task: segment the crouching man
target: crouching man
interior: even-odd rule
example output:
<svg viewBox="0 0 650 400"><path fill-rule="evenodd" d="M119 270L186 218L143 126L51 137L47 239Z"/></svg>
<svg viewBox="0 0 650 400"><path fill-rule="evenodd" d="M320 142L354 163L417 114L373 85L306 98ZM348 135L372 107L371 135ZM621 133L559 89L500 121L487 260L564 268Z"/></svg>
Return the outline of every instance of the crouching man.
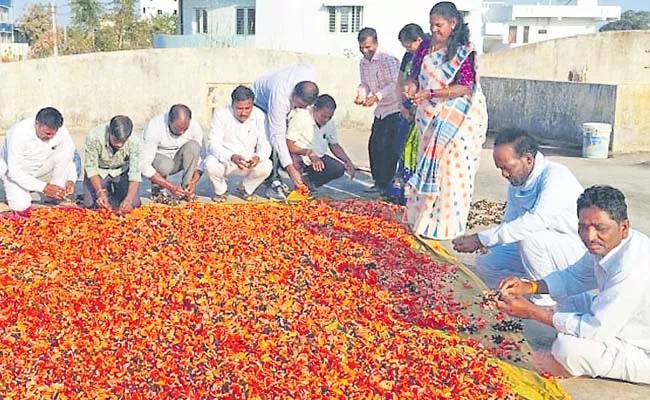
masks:
<svg viewBox="0 0 650 400"><path fill-rule="evenodd" d="M578 200L579 233L588 250L584 257L566 269L556 271L538 281L523 281L519 278L511 277L504 279L499 286L504 300L499 303L499 307L514 316L536 320L556 328L558 335L552 347L552 356L538 357L537 362L539 368L557 375L602 377L640 383L650 384L650 239L643 234L630 228L624 195L617 189L607 186L595 186L585 190ZM548 293L558 302L556 310L535 305L521 296ZM597 294L591 295L591 290L597 290Z"/></svg>

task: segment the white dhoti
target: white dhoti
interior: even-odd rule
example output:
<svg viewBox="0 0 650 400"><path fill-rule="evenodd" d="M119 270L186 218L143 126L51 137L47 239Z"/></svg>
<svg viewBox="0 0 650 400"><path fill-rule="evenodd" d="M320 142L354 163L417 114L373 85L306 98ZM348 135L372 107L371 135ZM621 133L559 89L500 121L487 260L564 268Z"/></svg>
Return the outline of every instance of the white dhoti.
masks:
<svg viewBox="0 0 650 400"><path fill-rule="evenodd" d="M252 169L240 169L232 161L224 162L219 161L216 157L209 155L205 160L205 170L209 179L213 186L216 195L224 195L227 191L227 183L226 178L229 176L239 176L243 177L242 182L242 186L246 194L253 194L256 189L271 173L273 166L270 159L261 159L259 163Z"/></svg>
<svg viewBox="0 0 650 400"><path fill-rule="evenodd" d="M73 160L65 160L58 157L53 157L46 160L33 174L34 177L44 182L64 188L72 176L76 175L76 167ZM5 193L8 205L11 210L23 212L31 206L32 200L31 192L25 189L14 182L7 175L4 180Z"/></svg>
<svg viewBox="0 0 650 400"><path fill-rule="evenodd" d="M608 378L638 383L650 384L650 353L638 347L625 342L617 338L601 341L579 338L575 336L559 333L552 347L552 355L572 376L584 376ZM590 313L592 295L583 294L564 299L557 305L557 312L563 312Z"/></svg>
<svg viewBox="0 0 650 400"><path fill-rule="evenodd" d="M501 280L510 276L515 276L535 280L539 280L555 271L564 269L573 264L583 257L586 251L583 243L578 237L554 231L546 230L534 234L517 243L494 246L487 255L478 256L475 271L488 287L495 289ZM535 302L541 305L552 305L553 303L547 295L535 296Z"/></svg>

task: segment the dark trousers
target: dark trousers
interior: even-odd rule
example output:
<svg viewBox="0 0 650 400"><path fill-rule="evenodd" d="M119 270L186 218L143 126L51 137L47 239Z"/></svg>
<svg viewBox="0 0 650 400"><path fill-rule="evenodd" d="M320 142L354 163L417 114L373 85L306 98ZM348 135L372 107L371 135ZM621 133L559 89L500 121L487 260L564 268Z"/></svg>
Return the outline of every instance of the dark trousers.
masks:
<svg viewBox="0 0 650 400"><path fill-rule="evenodd" d="M273 149L270 159L271 159L273 167L271 173L264 182L264 184L270 187L274 181L281 181L279 172L282 167L280 162L279 157L275 149Z"/></svg>
<svg viewBox="0 0 650 400"><path fill-rule="evenodd" d="M325 154L321 159L323 162L325 168L319 172L314 170L312 166L306 166L299 160L293 164L306 173L310 183L315 187L320 187L331 181L340 177L345 173L345 167L343 163ZM295 156L293 160L296 160Z"/></svg>
<svg viewBox="0 0 650 400"><path fill-rule="evenodd" d="M110 204L115 206L119 206L126 196L128 192L129 182L128 171L115 177L107 176L101 179L101 188L106 189ZM91 207L95 205L97 197L97 194L88 177L84 178L84 192L83 199L85 207ZM137 196L133 204L134 207L139 207L141 204L139 195Z"/></svg>
<svg viewBox="0 0 650 400"><path fill-rule="evenodd" d="M385 188L391 181L396 171L397 162L399 158L399 150L395 148L397 140L399 122L400 116L398 112L387 116L382 119L375 117L372 128L368 146L371 173L376 187Z"/></svg>

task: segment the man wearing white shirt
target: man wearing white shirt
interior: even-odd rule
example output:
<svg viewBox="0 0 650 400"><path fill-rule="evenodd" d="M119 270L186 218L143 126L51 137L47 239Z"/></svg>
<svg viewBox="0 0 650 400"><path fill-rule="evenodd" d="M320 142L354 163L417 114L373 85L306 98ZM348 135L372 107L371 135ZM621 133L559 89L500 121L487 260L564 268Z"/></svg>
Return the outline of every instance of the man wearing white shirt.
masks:
<svg viewBox="0 0 650 400"><path fill-rule="evenodd" d="M503 300L497 304L503 310L517 317L533 319L553 327L559 332L551 351L552 357L541 355L535 357L538 369L558 375L601 377L650 384L650 238L630 228L624 195L617 189L607 186L594 186L586 190L577 201L580 235L588 250L580 260L565 270L555 272L536 281L523 281L516 277L507 278L499 285ZM534 305L521 296L548 293L559 303L555 310Z"/></svg>
<svg viewBox="0 0 650 400"><path fill-rule="evenodd" d="M500 133L495 139L493 154L495 164L509 183L505 214L502 222L497 226L472 235L461 236L453 241L455 251L474 252L483 248L489 248L489 254L477 258L476 272L492 289L504 278L512 275L535 279L540 279L554 271L566 268L581 258L585 250L577 231L577 218L575 214L575 202L584 189L568 168L545 158L534 139L521 130L509 129ZM552 305L552 301L546 296L536 297L537 304Z"/></svg>
<svg viewBox="0 0 650 400"><path fill-rule="evenodd" d="M255 105L267 114L268 137L273 149L272 157L273 165L273 171L266 181L268 197L275 200L284 200L288 187L282 184L279 173L279 167L285 168L295 186L299 186L303 184L300 174L293 165L291 156L286 143L287 119L290 112L296 108L305 108L312 105L318 96L319 92L318 86L314 82L314 69L312 65L301 64L291 66L265 75L257 79L253 84L252 89L255 94Z"/></svg>
<svg viewBox="0 0 650 400"><path fill-rule="evenodd" d="M169 112L157 115L150 120L145 129L143 137L143 146L141 154L141 170L144 177L151 179L152 185L152 195L155 195L159 187L166 189L176 197L190 200L195 197L196 184L201 176L201 148L203 141L203 132L198 122L192 119L191 110L186 105L176 104L170 108ZM167 177L182 171L182 181L181 185L172 184Z"/></svg>
<svg viewBox="0 0 650 400"><path fill-rule="evenodd" d="M265 121L266 117L262 111L254 106L254 100L255 96L252 90L243 86L238 86L231 94L231 104L215 112L208 139L208 154L205 161L205 171L215 190L214 202L223 202L227 197L227 187L226 176L237 175L243 177L240 189L245 200L252 200L254 191L270 174L272 169L271 154L271 147L266 136Z"/></svg>
<svg viewBox="0 0 650 400"><path fill-rule="evenodd" d="M77 170L74 162L75 146L69 132L63 125L63 118L59 111L51 107L47 107L40 110L35 116L19 122L8 131L3 147L2 158L7 168L3 178L8 205L11 210L22 212L29 208L32 202L31 192L41 193L48 197L57 201L63 200L74 193L74 184L77 178Z"/></svg>
<svg viewBox="0 0 650 400"><path fill-rule="evenodd" d="M340 177L347 171L351 178L355 176L356 167L338 142L335 125L332 118L336 109L336 102L330 95L321 95L317 99L313 107L305 109L296 109L290 114L287 132L287 144L294 160L294 164L298 170L307 172L307 183L312 189L320 187L332 180ZM328 147L341 162L327 155Z"/></svg>

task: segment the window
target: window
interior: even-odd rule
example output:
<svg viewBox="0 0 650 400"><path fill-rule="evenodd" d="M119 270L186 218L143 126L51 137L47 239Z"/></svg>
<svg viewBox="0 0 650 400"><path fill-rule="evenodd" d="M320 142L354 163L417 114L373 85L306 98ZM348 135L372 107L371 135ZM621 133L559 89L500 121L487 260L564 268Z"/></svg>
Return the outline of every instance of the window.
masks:
<svg viewBox="0 0 650 400"><path fill-rule="evenodd" d="M143 8L142 11L143 14L146 14L146 8Z"/></svg>
<svg viewBox="0 0 650 400"><path fill-rule="evenodd" d="M525 26L524 28L523 37L523 43L528 43L529 41L529 36L530 28L529 26Z"/></svg>
<svg viewBox="0 0 650 400"><path fill-rule="evenodd" d="M199 33L208 34L208 16L207 9L195 9L194 34L195 33Z"/></svg>
<svg viewBox="0 0 650 400"><path fill-rule="evenodd" d="M354 33L359 32L363 24L363 6L345 6L341 7L337 6L330 6L328 9L329 18L328 19L328 31L331 33Z"/></svg>
<svg viewBox="0 0 650 400"><path fill-rule="evenodd" d="M162 10L157 10L157 15L162 15L163 14Z"/></svg>
<svg viewBox="0 0 650 400"><path fill-rule="evenodd" d="M173 15L177 15L177 10L173 10Z"/></svg>
<svg viewBox="0 0 650 400"><path fill-rule="evenodd" d="M255 35L255 8L237 8L236 11L236 34L241 35Z"/></svg>
<svg viewBox="0 0 650 400"><path fill-rule="evenodd" d="M517 26L509 26L508 41L509 44L515 44L517 39Z"/></svg>
<svg viewBox="0 0 650 400"><path fill-rule="evenodd" d="M538 32L538 34L545 34L543 35L547 34L547 29L539 29Z"/></svg>

